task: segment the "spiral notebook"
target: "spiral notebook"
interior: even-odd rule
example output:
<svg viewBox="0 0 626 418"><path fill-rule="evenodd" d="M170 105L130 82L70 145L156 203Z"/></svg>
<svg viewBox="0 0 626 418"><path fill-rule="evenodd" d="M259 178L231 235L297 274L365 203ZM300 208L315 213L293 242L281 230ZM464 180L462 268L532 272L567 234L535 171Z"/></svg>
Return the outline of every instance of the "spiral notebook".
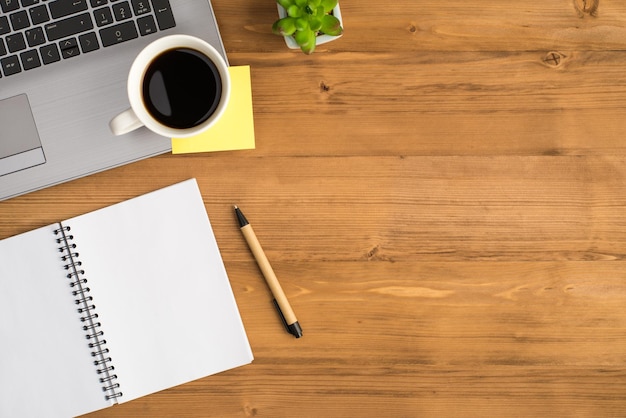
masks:
<svg viewBox="0 0 626 418"><path fill-rule="evenodd" d="M130 200L0 241L0 417L64 417L80 415L249 363L253 357L212 229L196 181L192 179Z"/></svg>

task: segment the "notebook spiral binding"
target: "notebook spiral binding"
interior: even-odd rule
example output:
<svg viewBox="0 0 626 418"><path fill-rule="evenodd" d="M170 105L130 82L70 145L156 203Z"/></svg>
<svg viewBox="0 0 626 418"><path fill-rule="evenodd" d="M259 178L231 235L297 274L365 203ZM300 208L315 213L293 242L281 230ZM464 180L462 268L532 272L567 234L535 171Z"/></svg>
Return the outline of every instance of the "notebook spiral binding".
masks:
<svg viewBox="0 0 626 418"><path fill-rule="evenodd" d="M59 228L54 230L55 235L62 261L66 263L63 267L68 271L66 276L70 281L71 294L75 299L75 304L79 306L77 310L80 315L80 320L83 324L82 328L88 341L88 347L92 350L91 355L94 359L97 374L101 376L99 380L107 401L114 401L123 395L120 389L120 384L116 382L117 376L114 372L114 368L104 337L104 333L101 329L101 324L98 320L98 315L95 311L96 307L93 303L93 297L89 295L90 289L87 285L88 281L82 268L82 263L78 258L77 245L73 242L74 236L70 234L71 228L59 223Z"/></svg>

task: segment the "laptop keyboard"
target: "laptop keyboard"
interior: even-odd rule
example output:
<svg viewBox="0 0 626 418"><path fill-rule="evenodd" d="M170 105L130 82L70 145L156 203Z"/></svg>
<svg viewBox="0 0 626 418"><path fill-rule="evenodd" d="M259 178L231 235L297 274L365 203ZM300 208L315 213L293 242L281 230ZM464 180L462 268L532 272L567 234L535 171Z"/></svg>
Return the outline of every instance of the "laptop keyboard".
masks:
<svg viewBox="0 0 626 418"><path fill-rule="evenodd" d="M168 0L34 0L0 0L0 78L35 69L66 59L74 59L75 57L174 27L176 23Z"/></svg>

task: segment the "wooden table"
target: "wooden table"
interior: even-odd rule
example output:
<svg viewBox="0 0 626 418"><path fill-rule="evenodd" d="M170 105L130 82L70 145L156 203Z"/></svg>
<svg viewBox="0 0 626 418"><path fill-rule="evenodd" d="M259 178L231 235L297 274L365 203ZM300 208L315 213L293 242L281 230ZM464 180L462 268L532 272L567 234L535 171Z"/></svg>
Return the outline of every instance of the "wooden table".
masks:
<svg viewBox="0 0 626 418"><path fill-rule="evenodd" d="M255 357L252 364L92 414L91 417L379 417L626 416L626 2L615 0L567 0L536 2L435 0L413 1L341 0L346 35L309 56L291 51L269 29L277 13L273 1L212 0L231 65L251 65L257 145L255 150L179 156L164 155L0 203L0 239L193 177L198 179ZM238 203L252 223L305 331L298 341L282 329L264 281L238 229L231 204Z"/></svg>

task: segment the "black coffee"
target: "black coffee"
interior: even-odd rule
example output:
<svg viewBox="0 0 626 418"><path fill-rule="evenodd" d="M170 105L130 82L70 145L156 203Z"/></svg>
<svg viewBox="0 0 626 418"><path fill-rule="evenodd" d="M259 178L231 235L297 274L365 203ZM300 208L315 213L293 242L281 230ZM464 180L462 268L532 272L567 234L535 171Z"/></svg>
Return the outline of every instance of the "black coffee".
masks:
<svg viewBox="0 0 626 418"><path fill-rule="evenodd" d="M170 127L180 129L192 128L204 122L213 114L219 103L221 95L221 79L217 68L213 62L205 56L194 50L186 48L179 48L165 51L154 59L149 66L143 80L143 101L150 114L157 120L163 124Z"/></svg>

